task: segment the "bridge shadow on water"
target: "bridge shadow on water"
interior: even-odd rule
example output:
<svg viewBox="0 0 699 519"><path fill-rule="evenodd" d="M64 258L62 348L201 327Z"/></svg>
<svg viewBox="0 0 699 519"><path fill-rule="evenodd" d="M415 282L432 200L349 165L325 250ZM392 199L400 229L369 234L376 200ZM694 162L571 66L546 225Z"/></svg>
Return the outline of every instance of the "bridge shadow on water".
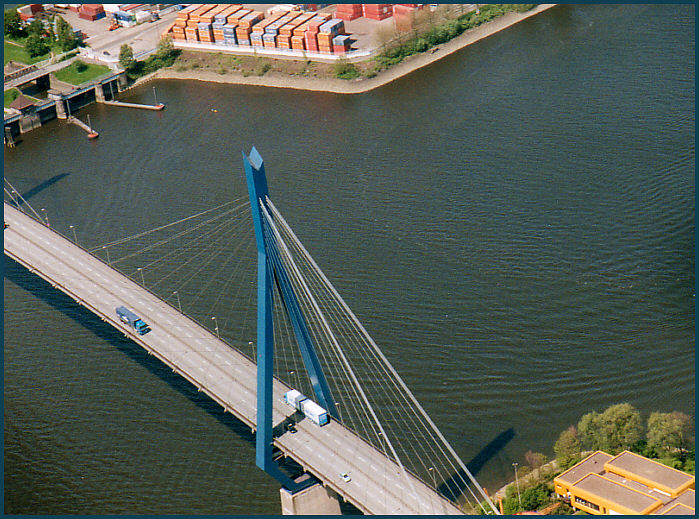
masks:
<svg viewBox="0 0 699 519"><path fill-rule="evenodd" d="M193 402L254 447L255 437L249 427L230 413L225 413L222 407L178 374L173 373L169 367L156 358L147 354L146 350L126 337L119 331L103 321L90 311L36 275L31 273L19 263L5 256L4 261L4 276L10 281L72 319L78 324L93 333L102 340L113 346Z"/></svg>
<svg viewBox="0 0 699 519"><path fill-rule="evenodd" d="M145 368L195 404L245 441L255 448L255 435L248 426L230 413L226 413L221 406L181 376L172 372L169 367L156 358L147 354L146 350L126 337L119 331L103 321L89 310L85 308L38 276L29 272L26 268L9 257L4 256L4 276L10 281L65 315ZM281 458L278 466L291 477L295 478L303 473L303 468L290 458ZM290 434L286 428L288 423L298 423L303 417L296 416L275 427L275 438L283 434ZM354 506L340 499L340 507L342 515L363 515ZM250 462L254 460L254 451Z"/></svg>
<svg viewBox="0 0 699 519"><path fill-rule="evenodd" d="M514 438L515 433L513 428L509 428L499 434L489 443L471 460L466 464L467 470L475 477L485 464L490 460ZM463 470L459 470L437 487L437 491L448 499L455 501L464 494L466 487L466 482L470 482L470 480Z"/></svg>
<svg viewBox="0 0 699 519"><path fill-rule="evenodd" d="M52 185L58 182L69 175L69 173L63 173L54 176L42 182L24 193L20 193L21 199L17 201L17 206L21 206L25 202L29 200L36 195L42 191L48 188Z"/></svg>

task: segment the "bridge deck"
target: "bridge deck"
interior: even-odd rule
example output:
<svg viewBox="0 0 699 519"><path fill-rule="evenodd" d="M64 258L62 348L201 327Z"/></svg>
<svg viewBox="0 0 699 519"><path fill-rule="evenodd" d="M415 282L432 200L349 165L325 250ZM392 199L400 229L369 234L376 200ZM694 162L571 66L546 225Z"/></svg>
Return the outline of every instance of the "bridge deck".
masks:
<svg viewBox="0 0 699 519"><path fill-rule="evenodd" d="M250 359L220 340L211 332L178 311L130 279L50 229L5 202L3 219L10 225L4 232L4 249L6 254L43 278L129 337L172 368L253 429L256 422L256 366ZM303 419L297 426L297 434L286 432L274 440L276 446L365 513L382 514L461 514L456 507L414 476L402 472L395 463L335 420L321 428ZM114 308L124 304L149 323L153 332L141 337L118 320ZM283 401L283 394L291 388L275 379L274 423L278 424L294 412ZM339 475L345 471L351 475L351 482L344 482Z"/></svg>

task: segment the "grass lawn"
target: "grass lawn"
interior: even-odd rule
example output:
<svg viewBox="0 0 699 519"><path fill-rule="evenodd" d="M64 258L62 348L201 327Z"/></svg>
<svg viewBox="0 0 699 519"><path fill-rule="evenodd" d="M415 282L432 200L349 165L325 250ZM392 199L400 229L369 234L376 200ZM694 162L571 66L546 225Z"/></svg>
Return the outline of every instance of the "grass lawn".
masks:
<svg viewBox="0 0 699 519"><path fill-rule="evenodd" d="M54 75L58 80L75 85L78 85L96 78L111 71L109 67L101 65L87 64L76 60L69 66L54 73ZM85 69L78 72L79 64L85 65Z"/></svg>
<svg viewBox="0 0 699 519"><path fill-rule="evenodd" d="M4 107L6 108L20 95L20 91L16 88L12 88L4 92ZM38 99L26 95L24 96L33 101L38 101Z"/></svg>
<svg viewBox="0 0 699 519"><path fill-rule="evenodd" d="M48 58L50 54L46 54L32 58L28 54L23 47L4 41L4 66L11 60L29 65Z"/></svg>

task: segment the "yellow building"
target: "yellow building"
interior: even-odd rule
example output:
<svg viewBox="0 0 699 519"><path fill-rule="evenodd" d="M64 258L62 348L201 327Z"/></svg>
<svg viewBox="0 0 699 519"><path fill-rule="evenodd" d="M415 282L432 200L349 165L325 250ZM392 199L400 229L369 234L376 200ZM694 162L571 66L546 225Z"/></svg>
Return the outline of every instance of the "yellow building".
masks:
<svg viewBox="0 0 699 519"><path fill-rule="evenodd" d="M569 500L572 507L592 514L657 515L695 515L695 477L628 451L612 456L601 451L597 451L592 454L554 479L555 492L562 499Z"/></svg>

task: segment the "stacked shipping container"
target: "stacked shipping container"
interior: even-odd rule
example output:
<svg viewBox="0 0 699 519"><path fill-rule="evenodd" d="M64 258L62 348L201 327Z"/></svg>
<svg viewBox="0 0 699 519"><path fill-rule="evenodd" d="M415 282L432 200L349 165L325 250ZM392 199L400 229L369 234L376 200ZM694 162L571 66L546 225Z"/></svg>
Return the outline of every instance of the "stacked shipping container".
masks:
<svg viewBox="0 0 699 519"><path fill-rule="evenodd" d="M363 11L362 4L338 4L338 6L335 15L336 18L341 19L345 21L350 21L362 17Z"/></svg>
<svg viewBox="0 0 699 519"><path fill-rule="evenodd" d="M79 18L94 21L105 17L106 15L102 4L84 4L79 7Z"/></svg>
<svg viewBox="0 0 699 519"><path fill-rule="evenodd" d="M392 16L392 4L362 4L363 8L363 16L370 19L377 20L382 20L388 18Z"/></svg>
<svg viewBox="0 0 699 519"><path fill-rule="evenodd" d="M332 19L330 14L304 13L297 11L281 12L265 18L262 12L246 9L240 4L196 4L181 10L173 24L168 30L174 39L229 45L250 45L269 48L291 49L330 53L343 53L349 51L351 39L345 33L344 21L338 18Z"/></svg>

